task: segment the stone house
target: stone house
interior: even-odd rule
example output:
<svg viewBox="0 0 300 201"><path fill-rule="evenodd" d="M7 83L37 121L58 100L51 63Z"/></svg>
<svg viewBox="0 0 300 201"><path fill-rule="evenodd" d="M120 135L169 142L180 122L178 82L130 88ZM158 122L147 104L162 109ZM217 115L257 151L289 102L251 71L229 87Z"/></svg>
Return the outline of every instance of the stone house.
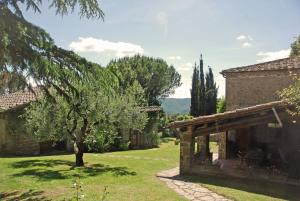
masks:
<svg viewBox="0 0 300 201"><path fill-rule="evenodd" d="M36 95L28 91L24 92L20 91L12 94L7 94L0 97L0 155L36 155L40 154L40 144L29 135L27 133L23 123L22 119L18 118L22 113L25 107L32 101L36 101Z"/></svg>
<svg viewBox="0 0 300 201"><path fill-rule="evenodd" d="M300 179L300 118L291 116L285 111L288 106L279 101L277 91L281 90L293 83L293 78L300 75L300 57L288 58L247 66L228 69L220 72L226 79L226 113L198 117L191 120L175 122L169 126L178 129L182 132L181 137L180 160L180 170L181 174L199 173L218 174L225 174L240 177L253 177L254 169L257 178L267 178L271 180L287 181L287 178ZM217 165L211 165L212 157L209 147L209 134L217 133L219 137L219 145ZM198 144L195 148L195 142Z"/></svg>
<svg viewBox="0 0 300 201"><path fill-rule="evenodd" d="M39 142L26 132L23 119L18 117L23 114L24 110L32 101L36 101L41 94L41 90L35 89L35 93L28 91L20 91L13 93L0 96L0 155L37 155L57 151L66 151L64 150L72 151L73 147L71 142L67 142L63 141L54 143L49 141ZM130 148L140 148L151 147L155 145L151 137L153 133L157 135L159 115L161 108L153 106L151 107L147 107L141 108L141 111L146 111L149 115L152 114L143 132L134 131L130 130L122 133L122 140L125 142L130 142Z"/></svg>

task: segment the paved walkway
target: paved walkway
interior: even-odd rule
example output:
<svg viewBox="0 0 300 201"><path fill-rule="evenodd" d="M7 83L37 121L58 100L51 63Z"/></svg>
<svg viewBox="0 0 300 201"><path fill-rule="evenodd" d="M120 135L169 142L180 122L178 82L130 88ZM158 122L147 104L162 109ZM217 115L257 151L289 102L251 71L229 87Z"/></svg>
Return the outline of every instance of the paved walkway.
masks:
<svg viewBox="0 0 300 201"><path fill-rule="evenodd" d="M179 177L179 168L176 168L168 170L158 173L157 176L158 178L166 183L169 188L170 188L179 194L192 201L230 201L230 200L207 189L197 184L190 182L185 181Z"/></svg>

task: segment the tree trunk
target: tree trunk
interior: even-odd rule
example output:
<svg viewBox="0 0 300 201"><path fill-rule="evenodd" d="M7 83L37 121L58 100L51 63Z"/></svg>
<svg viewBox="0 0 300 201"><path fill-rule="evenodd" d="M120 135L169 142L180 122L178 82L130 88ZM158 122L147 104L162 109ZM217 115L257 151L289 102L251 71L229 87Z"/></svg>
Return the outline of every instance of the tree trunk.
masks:
<svg viewBox="0 0 300 201"><path fill-rule="evenodd" d="M88 120L85 118L83 118L83 125L80 130L81 131L77 133L74 145L74 150L76 158L76 165L77 167L84 166L83 156L84 152L84 141L86 134L88 126Z"/></svg>
<svg viewBox="0 0 300 201"><path fill-rule="evenodd" d="M84 145L82 141L76 141L74 144L74 148L76 159L76 164L75 164L77 167L84 166L83 158L84 150Z"/></svg>

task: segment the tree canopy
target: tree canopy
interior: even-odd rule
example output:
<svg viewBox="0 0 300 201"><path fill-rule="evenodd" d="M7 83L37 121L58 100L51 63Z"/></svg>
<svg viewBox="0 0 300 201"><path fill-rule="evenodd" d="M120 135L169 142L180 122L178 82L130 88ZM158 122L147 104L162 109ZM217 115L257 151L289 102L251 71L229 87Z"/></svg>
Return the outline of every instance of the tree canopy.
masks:
<svg viewBox="0 0 300 201"><path fill-rule="evenodd" d="M174 93L175 89L181 85L181 75L177 72L173 66L169 66L164 60L145 56L136 55L132 57L125 57L120 59L114 60L109 63L107 67L119 78L120 86L125 89L137 80L140 85L141 85L145 92L145 97L147 101L148 105L160 105L160 100Z"/></svg>
<svg viewBox="0 0 300 201"><path fill-rule="evenodd" d="M291 57L300 55L300 34L296 39L291 45L291 51L290 55Z"/></svg>
<svg viewBox="0 0 300 201"><path fill-rule="evenodd" d="M293 105L295 108L295 110L288 110L289 113L293 115L300 115L300 80L299 76L294 78L295 82L293 84L286 88L278 92L279 95L282 101L283 101L289 105ZM291 52L290 57L299 56L300 54L300 35L299 35L296 40L296 41L291 44Z"/></svg>
<svg viewBox="0 0 300 201"><path fill-rule="evenodd" d="M133 83L129 84L122 91L118 89L118 83L116 77L108 70L94 63L90 62L71 51L68 51L56 46L54 41L46 31L41 28L30 23L24 18L21 7L27 6L27 10L32 9L36 12L41 12L39 7L45 1L39 0L0 0L0 73L7 73L19 76L23 76L29 88L32 89L32 84L36 85L43 90L43 97L27 109L25 114L27 125L36 137L47 139L61 139L68 138L74 141L74 149L76 156L76 165L82 167L83 163L84 142L96 135L101 138L108 144L113 137L115 132L112 128L128 126L138 129L144 125L143 123L145 119L143 115L138 109L139 101L134 97L141 97L137 84ZM83 1L71 0L64 1L56 0L50 1L50 7L56 9L57 14L65 15L75 10L77 5L79 8L79 13L81 17L92 18L103 18L104 14L100 8L97 0L87 0Z"/></svg>

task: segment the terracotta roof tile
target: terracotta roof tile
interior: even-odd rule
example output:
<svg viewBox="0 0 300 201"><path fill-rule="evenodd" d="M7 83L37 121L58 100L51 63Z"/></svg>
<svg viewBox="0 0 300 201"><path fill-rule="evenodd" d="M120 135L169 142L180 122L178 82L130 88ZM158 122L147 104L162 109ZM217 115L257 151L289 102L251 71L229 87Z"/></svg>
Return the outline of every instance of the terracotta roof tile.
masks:
<svg viewBox="0 0 300 201"><path fill-rule="evenodd" d="M221 73L222 75L226 75L227 73L244 72L262 71L275 70L281 70L296 69L300 69L300 56L297 57L281 59L267 62L255 64L253 65L239 67L227 69L222 71Z"/></svg>
<svg viewBox="0 0 300 201"><path fill-rule="evenodd" d="M14 93L8 94L7 94L0 96L0 110L7 110L15 108L20 106L25 105L33 101L36 101L38 96L42 95L41 94L41 90L37 88L34 88L35 93L32 93L34 92L28 90L24 91L18 91Z"/></svg>

